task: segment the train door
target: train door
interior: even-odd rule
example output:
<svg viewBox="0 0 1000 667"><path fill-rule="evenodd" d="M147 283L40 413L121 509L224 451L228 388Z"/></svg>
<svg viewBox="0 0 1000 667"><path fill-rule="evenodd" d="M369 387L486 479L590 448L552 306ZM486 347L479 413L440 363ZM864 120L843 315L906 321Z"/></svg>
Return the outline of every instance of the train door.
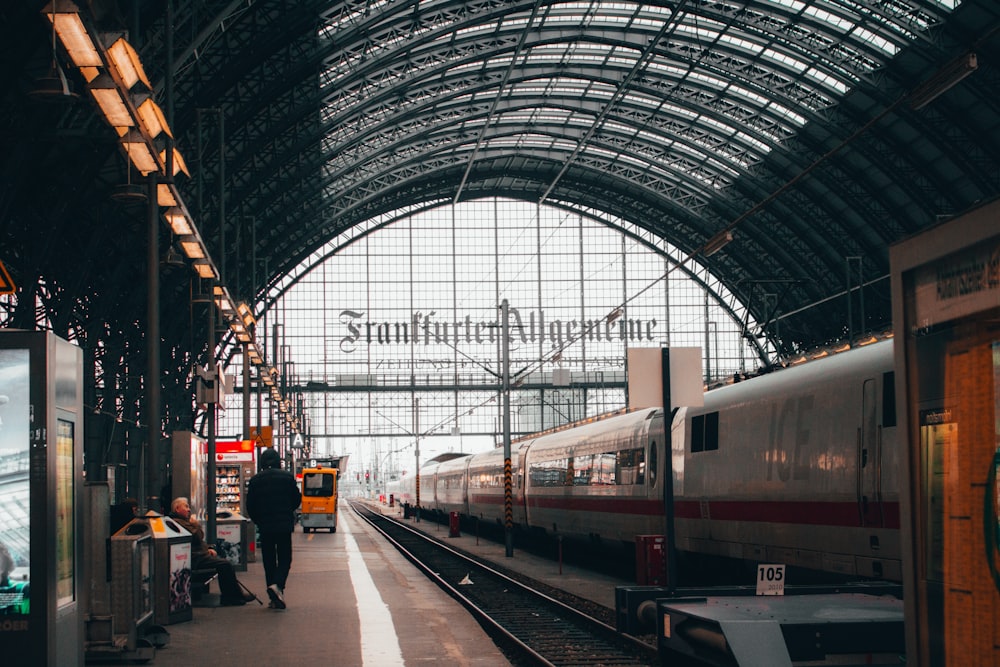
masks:
<svg viewBox="0 0 1000 667"><path fill-rule="evenodd" d="M874 378L864 380L862 388L861 422L857 429L857 499L860 525L880 527L884 525L884 518L882 505L880 477L881 471L881 430L877 421L877 398L880 394L877 390L877 384Z"/></svg>

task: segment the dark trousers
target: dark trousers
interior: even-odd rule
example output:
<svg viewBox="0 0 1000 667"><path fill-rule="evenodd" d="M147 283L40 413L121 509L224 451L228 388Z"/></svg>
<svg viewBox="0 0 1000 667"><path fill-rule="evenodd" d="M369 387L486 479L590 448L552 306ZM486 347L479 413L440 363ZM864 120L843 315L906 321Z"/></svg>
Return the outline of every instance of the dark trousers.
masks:
<svg viewBox="0 0 1000 667"><path fill-rule="evenodd" d="M261 557L267 585L276 584L284 591L292 560L292 552L291 533L283 531L279 532L260 531L260 541Z"/></svg>
<svg viewBox="0 0 1000 667"><path fill-rule="evenodd" d="M218 581L221 598L225 600L234 600L244 597L241 588L237 580L235 572L231 562L225 558L206 556L198 560L195 564L196 569L215 569L218 575Z"/></svg>

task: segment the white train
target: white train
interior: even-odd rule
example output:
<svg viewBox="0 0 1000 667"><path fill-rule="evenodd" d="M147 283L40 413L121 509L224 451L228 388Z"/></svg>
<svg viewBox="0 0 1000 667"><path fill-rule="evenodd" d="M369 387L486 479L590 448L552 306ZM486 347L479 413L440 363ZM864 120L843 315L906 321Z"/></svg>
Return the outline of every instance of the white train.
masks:
<svg viewBox="0 0 1000 667"><path fill-rule="evenodd" d="M674 516L676 548L682 559L700 553L753 562L779 563L853 577L901 581L899 489L901 457L897 441L891 340L825 358L707 392L703 407L678 409L670 423L673 498L667 497L665 435L662 410L652 407L521 440L512 446L512 519L515 526L568 537L629 544L639 535L664 534L668 509ZM503 449L433 462L421 467L419 504L423 511L451 513L502 524L505 518ZM416 504L413 476L390 489L402 503Z"/></svg>

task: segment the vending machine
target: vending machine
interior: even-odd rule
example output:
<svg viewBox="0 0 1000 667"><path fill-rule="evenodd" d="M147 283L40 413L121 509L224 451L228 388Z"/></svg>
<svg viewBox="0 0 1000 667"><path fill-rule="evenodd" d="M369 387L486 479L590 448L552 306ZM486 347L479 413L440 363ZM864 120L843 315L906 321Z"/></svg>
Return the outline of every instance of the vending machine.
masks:
<svg viewBox="0 0 1000 667"><path fill-rule="evenodd" d="M245 515L245 493L249 480L256 472L254 440L242 440L228 441L218 440L216 444L216 503L217 513L226 511Z"/></svg>
<svg viewBox="0 0 1000 667"><path fill-rule="evenodd" d="M250 478L256 473L255 450L254 440L216 441L216 507L217 513L216 536L216 548L219 554L229 560L237 571L246 571L248 562L255 562L255 544L253 528L246 516L246 491Z"/></svg>

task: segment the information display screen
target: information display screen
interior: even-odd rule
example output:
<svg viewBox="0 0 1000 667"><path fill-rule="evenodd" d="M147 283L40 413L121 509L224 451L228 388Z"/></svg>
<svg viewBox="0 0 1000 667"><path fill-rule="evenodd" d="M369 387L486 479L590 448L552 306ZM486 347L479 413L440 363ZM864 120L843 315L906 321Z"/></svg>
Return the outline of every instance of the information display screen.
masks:
<svg viewBox="0 0 1000 667"><path fill-rule="evenodd" d="M29 396L30 362L28 349L0 349L0 617L27 616L30 610L30 520L29 465L30 407Z"/></svg>
<svg viewBox="0 0 1000 667"><path fill-rule="evenodd" d="M57 419L56 448L56 582L57 606L62 606L75 600L75 578L74 561L75 557L74 484L74 424L68 420Z"/></svg>

